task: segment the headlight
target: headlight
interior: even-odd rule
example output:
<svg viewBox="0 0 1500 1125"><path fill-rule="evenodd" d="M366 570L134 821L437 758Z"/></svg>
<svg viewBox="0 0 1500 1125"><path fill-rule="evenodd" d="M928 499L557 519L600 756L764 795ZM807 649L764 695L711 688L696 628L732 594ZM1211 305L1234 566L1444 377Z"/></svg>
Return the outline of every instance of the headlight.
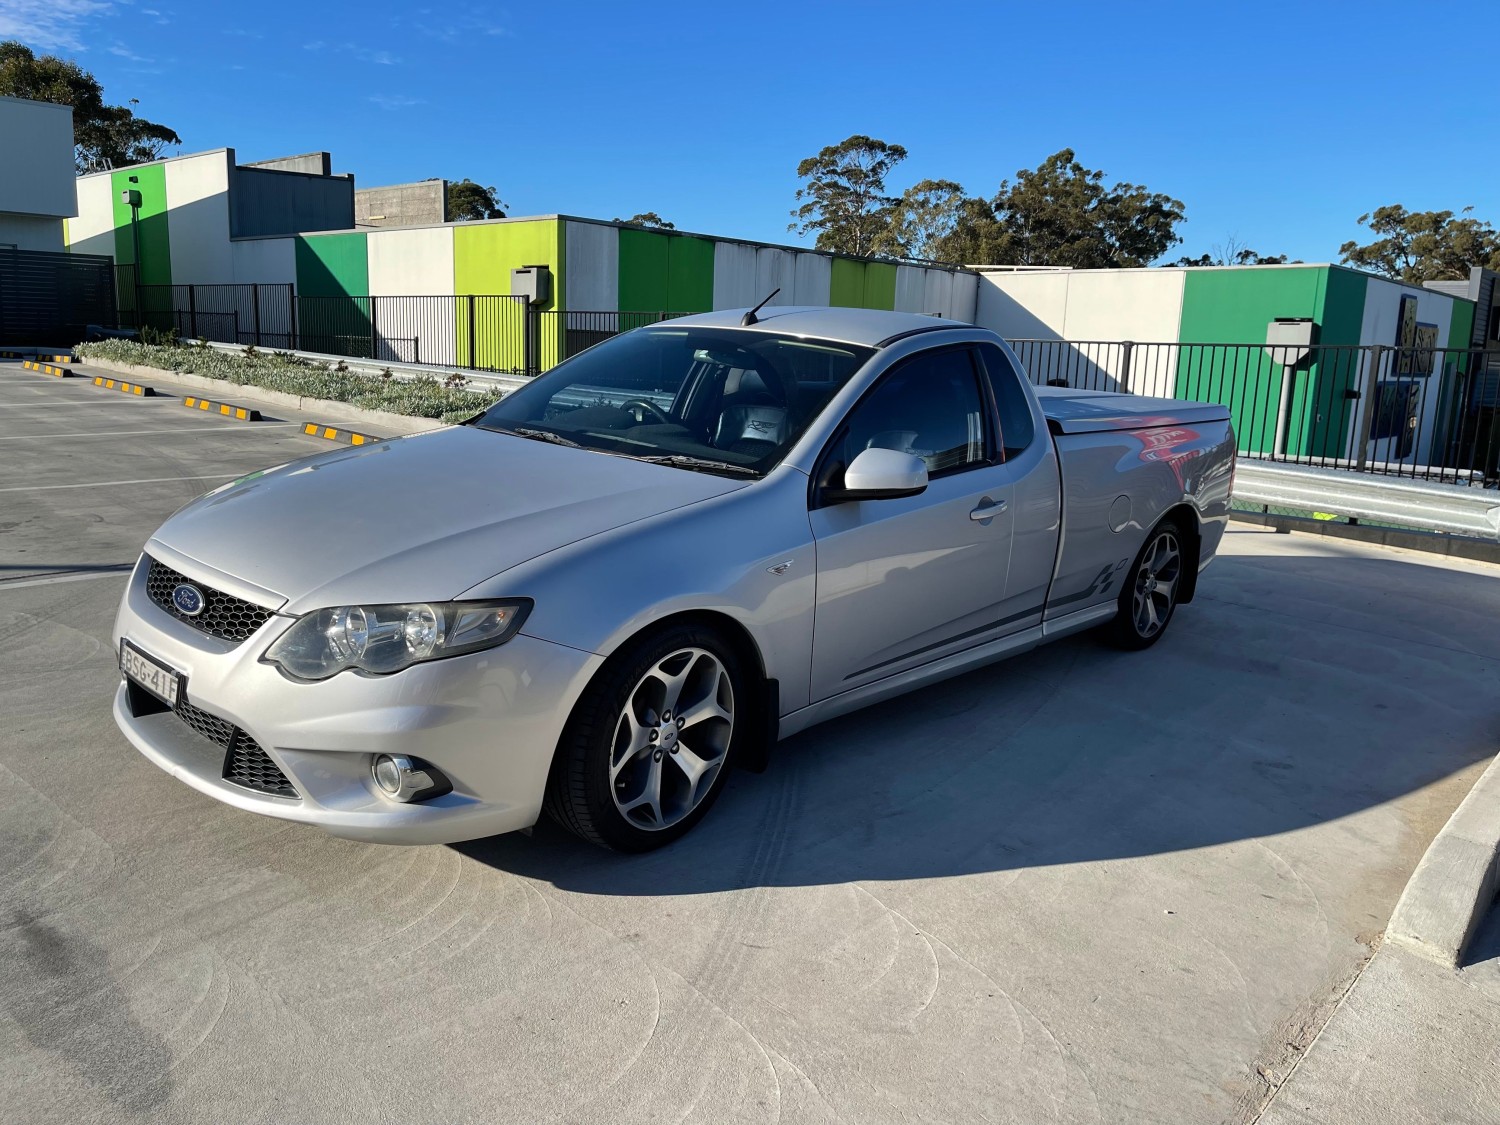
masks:
<svg viewBox="0 0 1500 1125"><path fill-rule="evenodd" d="M303 616L271 645L262 660L278 665L286 674L301 680L323 680L349 668L371 674L392 674L419 662L472 652L505 643L518 631L532 605L528 599L495 602L416 603L391 605L351 605L319 610Z"/></svg>

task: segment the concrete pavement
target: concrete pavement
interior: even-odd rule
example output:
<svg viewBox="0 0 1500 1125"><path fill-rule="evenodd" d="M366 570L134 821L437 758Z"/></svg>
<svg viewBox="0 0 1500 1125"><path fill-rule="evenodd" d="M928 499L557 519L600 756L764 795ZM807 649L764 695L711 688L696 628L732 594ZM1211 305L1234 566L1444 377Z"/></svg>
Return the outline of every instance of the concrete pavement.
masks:
<svg viewBox="0 0 1500 1125"><path fill-rule="evenodd" d="M1493 1125L1500 1120L1500 907L1495 907L1477 938L1467 965L1457 972L1395 946L1382 948L1261 1119L1262 1125L1323 1125L1330 1122L1357 1122L1363 1125Z"/></svg>
<svg viewBox="0 0 1500 1125"><path fill-rule="evenodd" d="M108 717L116 670L108 632L124 578L108 568L127 567L154 526L189 496L245 471L324 447L288 428L201 419L168 400L139 400L0 368L0 741L0 1116L27 1122L571 1122L1250 1121L1258 1115L1359 973L1417 859L1495 751L1500 569L1392 550L1238 529L1163 643L1143 654L1120 655L1083 636L815 729L782 744L766 775L736 775L710 818L678 846L638 859L600 853L553 828L450 848L394 849L345 841L228 809L172 780L131 750Z"/></svg>

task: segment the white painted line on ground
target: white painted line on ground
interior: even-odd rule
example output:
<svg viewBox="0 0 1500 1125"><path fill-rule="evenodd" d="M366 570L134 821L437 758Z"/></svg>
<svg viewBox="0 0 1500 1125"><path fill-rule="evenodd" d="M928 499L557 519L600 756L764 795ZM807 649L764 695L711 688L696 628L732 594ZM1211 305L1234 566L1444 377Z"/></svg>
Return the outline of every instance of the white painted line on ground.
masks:
<svg viewBox="0 0 1500 1125"><path fill-rule="evenodd" d="M220 480L241 477L251 470L244 472L139 479L33 486L17 486L0 488L0 493L27 491L104 487L173 482Z"/></svg>
<svg viewBox="0 0 1500 1125"><path fill-rule="evenodd" d="M54 401L16 403L0 400L0 406L6 410L48 407L52 408L63 407L114 407L125 406L140 407L152 402L166 403L173 400L162 398L152 400L120 397L121 398L99 399L91 401L76 401L59 399Z"/></svg>
<svg viewBox="0 0 1500 1125"><path fill-rule="evenodd" d="M0 436L0 440L18 440L40 438L75 438L113 436L137 436L216 431L235 433L242 433L275 428L301 427L302 423L256 423L253 428L233 428L225 429L220 426L182 428L136 431L113 431L70 433L44 433Z"/></svg>
<svg viewBox="0 0 1500 1125"><path fill-rule="evenodd" d="M100 579L129 577L133 569L133 563L120 569L96 572L48 575L12 580L0 580L0 592L12 589L42 585L86 581Z"/></svg>

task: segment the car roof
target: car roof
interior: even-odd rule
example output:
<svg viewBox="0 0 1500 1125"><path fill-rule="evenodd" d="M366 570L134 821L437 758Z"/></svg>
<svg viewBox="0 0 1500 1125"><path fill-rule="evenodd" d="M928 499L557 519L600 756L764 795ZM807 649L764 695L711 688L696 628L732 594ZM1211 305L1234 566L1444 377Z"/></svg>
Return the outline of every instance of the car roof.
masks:
<svg viewBox="0 0 1500 1125"><path fill-rule="evenodd" d="M937 317L903 312L841 307L791 306L767 306L757 313L756 323L744 330L768 332L875 347L892 338L917 332L963 329L973 329L972 325ZM685 316L660 323L671 327L694 326L742 329L742 320L748 309L741 308Z"/></svg>

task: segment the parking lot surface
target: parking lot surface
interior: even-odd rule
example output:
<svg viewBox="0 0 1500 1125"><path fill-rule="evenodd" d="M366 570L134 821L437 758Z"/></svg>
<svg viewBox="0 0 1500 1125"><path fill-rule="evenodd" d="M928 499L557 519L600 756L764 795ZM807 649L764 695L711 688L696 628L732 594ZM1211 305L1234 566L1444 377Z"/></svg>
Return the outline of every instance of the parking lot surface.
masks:
<svg viewBox="0 0 1500 1125"><path fill-rule="evenodd" d="M126 570L157 523L188 498L243 472L327 447L278 422L238 423L0 366L0 1119L33 1122L912 1122L1201 1122L1252 1121L1361 969L1422 851L1497 748L1500 568L1238 527L1161 645L1124 655L1082 636L818 727L780 745L767 774L736 774L710 818L679 844L643 858L604 854L553 828L453 847L398 849L354 843L227 808L172 780L130 748L108 714L118 674L109 631Z"/></svg>

